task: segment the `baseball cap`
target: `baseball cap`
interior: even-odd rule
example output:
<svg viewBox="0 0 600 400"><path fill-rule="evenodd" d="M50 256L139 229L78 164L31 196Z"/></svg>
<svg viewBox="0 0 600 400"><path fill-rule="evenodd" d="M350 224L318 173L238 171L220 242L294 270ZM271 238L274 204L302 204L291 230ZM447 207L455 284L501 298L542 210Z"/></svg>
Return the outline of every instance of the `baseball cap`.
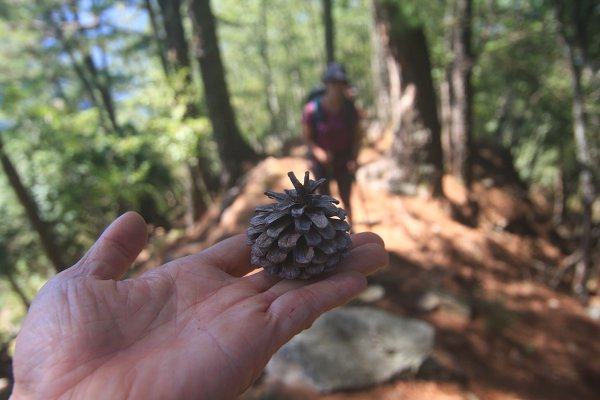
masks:
<svg viewBox="0 0 600 400"><path fill-rule="evenodd" d="M344 66L338 63L333 62L328 64L323 75L323 82L332 81L338 81L346 83L349 81Z"/></svg>

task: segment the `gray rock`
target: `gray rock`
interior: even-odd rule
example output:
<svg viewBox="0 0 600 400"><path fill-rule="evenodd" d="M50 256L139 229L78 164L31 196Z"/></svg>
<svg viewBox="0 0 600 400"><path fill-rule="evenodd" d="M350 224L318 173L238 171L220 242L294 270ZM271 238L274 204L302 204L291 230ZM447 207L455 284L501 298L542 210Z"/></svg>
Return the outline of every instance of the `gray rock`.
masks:
<svg viewBox="0 0 600 400"><path fill-rule="evenodd" d="M357 296L357 299L362 301L366 303L372 303L382 299L385 297L385 288L378 284L370 284L362 293Z"/></svg>
<svg viewBox="0 0 600 400"><path fill-rule="evenodd" d="M277 352L266 367L267 379L280 383L311 388L322 393L363 388L387 381L395 376L402 374L414 374L431 352L434 338L434 328L426 322L398 317L385 311L370 307L345 307L328 312L317 319L311 328L297 335Z"/></svg>
<svg viewBox="0 0 600 400"><path fill-rule="evenodd" d="M465 322L469 321L472 311L470 305L465 301L454 295L438 289L431 289L424 293L418 300L417 305L418 310L422 312L429 312L437 310L440 310L447 315L455 317Z"/></svg>
<svg viewBox="0 0 600 400"><path fill-rule="evenodd" d="M596 320L600 320L600 305L591 305L586 308L586 314L592 319Z"/></svg>

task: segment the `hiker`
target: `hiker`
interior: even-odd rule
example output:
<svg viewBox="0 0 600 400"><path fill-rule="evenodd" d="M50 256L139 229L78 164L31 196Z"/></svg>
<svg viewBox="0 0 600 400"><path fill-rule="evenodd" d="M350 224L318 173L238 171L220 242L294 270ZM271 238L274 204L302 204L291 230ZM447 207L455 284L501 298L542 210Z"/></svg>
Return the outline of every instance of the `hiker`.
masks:
<svg viewBox="0 0 600 400"><path fill-rule="evenodd" d="M311 168L316 179L326 178L327 182L321 186L320 193L330 195L329 184L331 180L336 180L340 196L349 219L352 223L352 208L350 202L351 188L357 167L357 159L361 137L360 132L359 114L351 97L349 82L345 69L341 64L331 63L327 66L322 79L325 88L310 95L303 112L303 137L307 145L311 162Z"/></svg>
<svg viewBox="0 0 600 400"><path fill-rule="evenodd" d="M366 277L389 261L381 238L371 232L352 235L353 249L334 272L320 280L282 280L263 271L251 274L250 247L245 244L246 235L239 235L225 240L199 253L177 259L132 278L120 280L144 247L147 237L147 225L138 214L131 212L123 215L110 225L84 257L72 267L56 275L45 284L32 303L16 341L13 365L15 383L11 399L51 399L60 398L95 399L231 399L245 391L259 376L272 355L296 334L310 326L319 315L348 301L366 288Z"/></svg>

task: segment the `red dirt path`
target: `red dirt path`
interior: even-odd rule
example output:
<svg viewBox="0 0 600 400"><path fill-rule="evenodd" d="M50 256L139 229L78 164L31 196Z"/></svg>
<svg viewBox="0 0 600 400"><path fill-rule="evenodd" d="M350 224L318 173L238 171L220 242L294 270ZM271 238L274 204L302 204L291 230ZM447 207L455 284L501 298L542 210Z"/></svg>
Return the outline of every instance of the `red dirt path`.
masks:
<svg viewBox="0 0 600 400"><path fill-rule="evenodd" d="M355 231L372 230L383 237L392 256L390 266L370 278L370 283L385 288L384 297L370 304L397 314L427 320L436 327L436 340L433 354L436 364L415 378L397 380L366 390L349 393L320 395L296 388L270 387L260 381L241 398L248 400L263 399L317 399L330 400L353 399L491 399L600 399L600 323L587 317L581 305L569 295L549 289L547 272L555 267L564 256L551 241L552 236L544 224L544 204L533 204L516 185L495 185L480 179L473 189L479 204L479 219L476 227L465 226L451 218L452 211L465 210L466 194L459 184L447 177L444 186L449 202L441 202L425 197L405 197L372 191L360 184L354 191ZM244 230L255 206L268 200L261 194L267 189L281 190L289 186L285 173L290 170L301 175L308 165L300 158L271 159L263 162L252 171L243 192L224 213L220 224L201 234L201 229L161 251L171 258L194 252L222 238ZM456 300L458 305L442 305L431 311L420 311L419 298L428 291L445 294Z"/></svg>

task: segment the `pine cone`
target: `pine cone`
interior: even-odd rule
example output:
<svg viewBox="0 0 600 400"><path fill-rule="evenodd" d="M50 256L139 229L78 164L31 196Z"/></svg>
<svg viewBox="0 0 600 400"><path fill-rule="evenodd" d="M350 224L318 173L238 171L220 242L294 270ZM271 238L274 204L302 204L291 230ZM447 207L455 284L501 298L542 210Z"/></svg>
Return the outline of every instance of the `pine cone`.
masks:
<svg viewBox="0 0 600 400"><path fill-rule="evenodd" d="M347 254L352 243L349 235L350 225L345 221L346 211L334 205L340 203L334 197L313 193L325 180L312 181L307 170L304 177L304 184L300 183L292 171L287 173L295 188L281 193L268 191L264 194L278 202L257 207L247 230L247 244L252 246L251 255L251 264L264 267L268 273L289 279L307 279L319 274L333 270L343 256Z"/></svg>

